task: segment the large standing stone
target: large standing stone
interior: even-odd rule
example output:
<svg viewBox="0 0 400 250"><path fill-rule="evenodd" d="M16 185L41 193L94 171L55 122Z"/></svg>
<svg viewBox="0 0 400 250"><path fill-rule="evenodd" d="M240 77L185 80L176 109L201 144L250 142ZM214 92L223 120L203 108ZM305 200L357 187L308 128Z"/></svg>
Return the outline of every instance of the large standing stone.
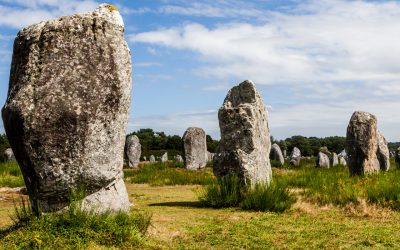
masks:
<svg viewBox="0 0 400 250"><path fill-rule="evenodd" d="M291 153L290 158L290 164L294 166L300 166L301 156L301 151L296 147L294 147Z"/></svg>
<svg viewBox="0 0 400 250"><path fill-rule="evenodd" d="M378 148L377 157L380 164L380 169L384 171L388 171L390 168L390 156L389 151L388 144L383 134L378 130Z"/></svg>
<svg viewBox="0 0 400 250"><path fill-rule="evenodd" d="M131 80L131 66L130 51L124 38L124 28L121 16L114 6L102 4L92 13L73 15L30 26L20 31L15 39L8 95L2 114L5 129L16 158L21 168L33 208L37 213L39 205L45 211L62 209L68 205L71 191L83 186L85 190L83 205L100 211L109 210L113 211L128 210L130 205L122 173L125 135L130 104Z"/></svg>
<svg viewBox="0 0 400 250"><path fill-rule="evenodd" d="M325 153L319 152L317 156L317 158L316 163L317 167L330 168L330 160L329 158Z"/></svg>
<svg viewBox="0 0 400 250"><path fill-rule="evenodd" d="M4 152L5 160L8 161L15 161L15 157L13 152L11 148L7 148Z"/></svg>
<svg viewBox="0 0 400 250"><path fill-rule="evenodd" d="M281 167L282 166L284 165L284 157L280 148L278 144L274 143L273 145L272 143L270 154L270 159L273 160L278 161Z"/></svg>
<svg viewBox="0 0 400 250"><path fill-rule="evenodd" d="M138 168L138 165L140 161L141 151L141 145L139 139L136 135L130 135L128 136L127 136L125 144L125 156L127 160L128 164L129 167L134 168Z"/></svg>
<svg viewBox="0 0 400 250"><path fill-rule="evenodd" d="M347 128L346 145L346 150L348 157L348 162L349 170L351 175L359 175L378 172L381 167L377 158L378 143L377 120L375 116L369 113L360 111L357 111L353 113Z"/></svg>
<svg viewBox="0 0 400 250"><path fill-rule="evenodd" d="M189 127L185 132L182 138L183 144L184 154L185 166L187 169L194 170L200 169L205 167L207 163L207 154L206 135L203 129L194 127Z"/></svg>
<svg viewBox="0 0 400 250"><path fill-rule="evenodd" d="M270 149L271 145L268 124L268 114L264 104L260 95L257 91L254 83L250 81L245 81L230 90L227 95L222 106L219 110L218 115L221 134L221 139L214 160L214 172L216 176L224 176L232 174L236 174L252 184L259 183L269 183L272 177L272 173L269 158Z"/></svg>

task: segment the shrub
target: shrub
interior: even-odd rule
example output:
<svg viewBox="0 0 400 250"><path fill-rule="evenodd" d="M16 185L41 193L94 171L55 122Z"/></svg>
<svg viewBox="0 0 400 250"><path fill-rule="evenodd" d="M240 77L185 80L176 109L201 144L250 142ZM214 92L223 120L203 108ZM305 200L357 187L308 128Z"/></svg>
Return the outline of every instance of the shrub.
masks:
<svg viewBox="0 0 400 250"><path fill-rule="evenodd" d="M157 186L170 185L203 185L211 183L215 179L210 168L207 168L195 171L184 169L182 163L167 162L165 163L159 163L147 164L137 170L124 170L125 177L130 179L132 183L147 183L151 185Z"/></svg>

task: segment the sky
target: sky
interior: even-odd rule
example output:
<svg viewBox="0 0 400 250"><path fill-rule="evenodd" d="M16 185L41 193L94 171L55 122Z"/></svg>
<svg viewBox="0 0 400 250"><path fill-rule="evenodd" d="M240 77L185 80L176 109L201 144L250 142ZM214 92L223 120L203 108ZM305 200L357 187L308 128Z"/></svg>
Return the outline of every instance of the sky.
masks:
<svg viewBox="0 0 400 250"><path fill-rule="evenodd" d="M323 137L330 136L345 136L348 122L353 112L359 110L370 112L378 118L378 127L390 142L400 141L400 1L301 0L203 0L199 1L179 0L136 0L132 1L108 1L118 7L125 23L125 37L132 52L133 82L131 106L127 133L143 128L150 128L170 134L182 135L187 127L194 126L202 128L215 139L220 137L217 113L229 89L247 79L253 80L262 95L269 114L269 129L274 138L282 139L296 135ZM103 1L85 0L0 0L0 106L4 105L7 95L13 40L21 28L38 22L76 13L91 12ZM0 122L0 133L5 131Z"/></svg>

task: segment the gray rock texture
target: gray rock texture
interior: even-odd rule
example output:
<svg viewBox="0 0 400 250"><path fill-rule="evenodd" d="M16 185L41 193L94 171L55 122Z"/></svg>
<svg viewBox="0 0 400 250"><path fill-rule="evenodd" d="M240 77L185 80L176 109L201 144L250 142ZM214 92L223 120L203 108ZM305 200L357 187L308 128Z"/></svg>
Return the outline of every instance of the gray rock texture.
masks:
<svg viewBox="0 0 400 250"><path fill-rule="evenodd" d="M271 145L268 124L268 114L261 97L256 88L254 83L250 81L245 81L230 90L227 95L222 106L219 110L218 115L221 134L221 138L217 152L214 158L214 174L217 176L224 176L232 174L236 174L244 179L247 184L264 183L269 183L272 178L272 174L269 157Z"/></svg>
<svg viewBox="0 0 400 250"><path fill-rule="evenodd" d="M4 154L6 161L15 161L15 157L12 149L11 148L7 148L4 152Z"/></svg>
<svg viewBox="0 0 400 250"><path fill-rule="evenodd" d="M140 162L141 150L141 145L139 141L139 138L135 135L130 135L126 137L125 146L125 156L127 160L128 166L132 168L138 168L139 162Z"/></svg>
<svg viewBox="0 0 400 250"><path fill-rule="evenodd" d="M337 166L339 163L339 159L337 154L336 153L332 153L332 164L330 165L335 166Z"/></svg>
<svg viewBox="0 0 400 250"><path fill-rule="evenodd" d="M301 157L301 151L296 147L294 147L291 153L290 158L290 164L294 166L298 166L300 165Z"/></svg>
<svg viewBox="0 0 400 250"><path fill-rule="evenodd" d="M195 127L189 127L185 132L182 138L183 144L184 155L185 165L186 169L195 170L200 169L205 167L207 163L207 156L206 135L203 129Z"/></svg>
<svg viewBox="0 0 400 250"><path fill-rule="evenodd" d="M339 156L338 160L339 158L339 164L345 166L347 166L347 162L345 158L343 156Z"/></svg>
<svg viewBox="0 0 400 250"><path fill-rule="evenodd" d="M319 152L317 156L316 163L317 167L330 168L330 162L329 158L325 153L321 152Z"/></svg>
<svg viewBox="0 0 400 250"><path fill-rule="evenodd" d="M377 157L378 145L378 139L377 120L375 116L369 113L360 111L355 111L350 120L347 128L346 143L346 150L348 157L348 162L349 170L351 175L360 175L378 172L380 168L380 164Z"/></svg>
<svg viewBox="0 0 400 250"><path fill-rule="evenodd" d="M280 148L278 144L274 143L273 145L272 143L270 154L270 159L279 162L280 166L283 166L284 164L284 157Z"/></svg>
<svg viewBox="0 0 400 250"><path fill-rule="evenodd" d="M163 162L167 162L168 160L168 153L166 152L161 156L160 161Z"/></svg>
<svg viewBox="0 0 400 250"><path fill-rule="evenodd" d="M177 155L174 157L175 161L180 162L184 162L184 161L181 155Z"/></svg>
<svg viewBox="0 0 400 250"><path fill-rule="evenodd" d="M398 147L395 153L395 162L396 162L398 167L400 167L400 147Z"/></svg>
<svg viewBox="0 0 400 250"><path fill-rule="evenodd" d="M377 157L380 164L380 169L384 171L388 171L390 168L390 155L389 151L388 144L383 134L378 130L378 148Z"/></svg>
<svg viewBox="0 0 400 250"><path fill-rule="evenodd" d="M153 155L151 155L149 159L150 163L152 163L156 162L155 156Z"/></svg>
<svg viewBox="0 0 400 250"><path fill-rule="evenodd" d="M21 30L15 38L8 95L7 100L2 110L2 115L6 133L21 169L34 210L38 211L39 206L45 211L64 209L68 204L71 191L79 187L85 187L84 206L100 211L109 210L113 211L128 210L130 205L122 173L125 136L130 104L131 80L131 66L130 51L124 38L124 27L120 13L103 3L92 13L68 16L30 26Z"/></svg>

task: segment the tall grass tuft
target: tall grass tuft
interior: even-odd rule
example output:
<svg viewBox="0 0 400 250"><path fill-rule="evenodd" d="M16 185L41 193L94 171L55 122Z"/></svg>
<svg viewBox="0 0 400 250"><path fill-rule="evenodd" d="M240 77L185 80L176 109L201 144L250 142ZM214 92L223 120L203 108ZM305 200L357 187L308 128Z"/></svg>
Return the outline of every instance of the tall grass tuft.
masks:
<svg viewBox="0 0 400 250"><path fill-rule="evenodd" d="M290 208L296 199L289 191L289 190L285 185L285 183L279 183L273 182L269 185L265 184L257 184L253 187L245 185L243 181L239 177L232 175L219 178L213 183L205 187L199 196L199 200L204 206L216 208L229 207L240 207L245 210L265 211L278 212L282 212Z"/></svg>
<svg viewBox="0 0 400 250"><path fill-rule="evenodd" d="M283 212L291 207L295 203L296 199L294 195L290 193L289 189L284 184L274 181L268 185L262 184L257 184L252 188L248 189L244 198L240 205L242 209L247 210L264 211L279 212Z"/></svg>
<svg viewBox="0 0 400 250"><path fill-rule="evenodd" d="M7 249L82 249L103 247L112 247L131 248L139 245L150 224L151 215L143 213L128 213L124 212L112 213L108 212L102 213L93 212L82 209L81 202L74 201L70 204L69 208L59 212L35 215L24 200L22 206L17 208L13 218L14 224L10 227L0 231L3 247Z"/></svg>
<svg viewBox="0 0 400 250"><path fill-rule="evenodd" d="M368 202L377 204L382 206L389 207L395 210L400 210L400 184L399 180L400 176L400 169L396 169L386 173L382 173L376 176L369 176L369 182L366 189L366 197Z"/></svg>
<svg viewBox="0 0 400 250"><path fill-rule="evenodd" d="M218 179L214 182L205 187L204 191L200 195L199 200L204 206L217 208L226 207L233 207L238 206L243 198L244 189L244 183L240 178L235 175L227 176Z"/></svg>

